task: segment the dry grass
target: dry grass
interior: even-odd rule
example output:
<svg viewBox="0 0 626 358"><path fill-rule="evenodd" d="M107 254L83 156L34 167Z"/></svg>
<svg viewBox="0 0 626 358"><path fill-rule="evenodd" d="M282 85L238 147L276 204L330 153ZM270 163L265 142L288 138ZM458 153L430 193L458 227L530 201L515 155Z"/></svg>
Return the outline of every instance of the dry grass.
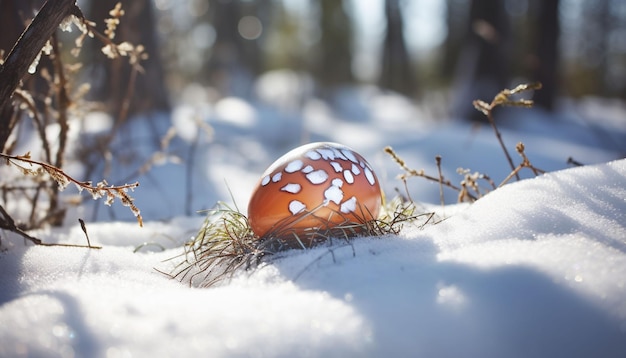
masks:
<svg viewBox="0 0 626 358"><path fill-rule="evenodd" d="M398 197L385 205L379 218L375 220L360 220L356 222L348 220L330 227L320 218L320 227L296 231L290 226L295 222L313 215L315 210L278 222L270 232L261 238L252 232L246 216L238 210L229 207L223 203L219 203L216 208L208 212L205 220L196 236L184 246L184 253L171 259L180 261L169 276L194 286L207 287L229 278L241 269L247 270L280 257L280 254L290 250L305 249L326 245L330 247L339 244L350 244L355 238L363 236L374 237L382 237L386 235L395 235L399 233L403 225L409 223L425 225L431 221L435 213L416 214L416 209L413 203Z"/></svg>

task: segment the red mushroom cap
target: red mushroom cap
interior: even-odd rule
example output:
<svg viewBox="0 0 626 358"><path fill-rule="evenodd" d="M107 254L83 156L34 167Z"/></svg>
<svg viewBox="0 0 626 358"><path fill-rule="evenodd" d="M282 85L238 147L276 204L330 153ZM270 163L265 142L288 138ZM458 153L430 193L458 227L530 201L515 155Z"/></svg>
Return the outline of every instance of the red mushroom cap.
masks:
<svg viewBox="0 0 626 358"><path fill-rule="evenodd" d="M329 229L347 223L362 223L378 218L382 197L378 179L368 162L360 155L348 147L336 143L320 142L301 146L292 150L274 162L263 174L253 193L248 206L248 219L254 233L260 237L270 234L280 237L284 232L288 236L299 235L306 231L321 229Z"/></svg>

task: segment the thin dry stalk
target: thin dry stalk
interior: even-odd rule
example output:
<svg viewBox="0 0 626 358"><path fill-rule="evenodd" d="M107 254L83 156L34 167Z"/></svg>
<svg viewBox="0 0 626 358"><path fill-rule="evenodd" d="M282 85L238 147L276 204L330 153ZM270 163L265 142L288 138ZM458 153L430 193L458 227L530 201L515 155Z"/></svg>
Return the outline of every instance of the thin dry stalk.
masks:
<svg viewBox="0 0 626 358"><path fill-rule="evenodd" d="M93 249L101 249L101 246L92 246L87 236L87 245L74 244L56 243L47 243L35 237L30 235L25 231L20 228L15 222L12 217L8 214L2 205L0 205L0 229L4 229L17 234L21 236L25 239L37 245L43 246L66 247L88 248ZM84 228L84 224L81 220L81 224ZM85 233L86 235L86 229L84 229Z"/></svg>
<svg viewBox="0 0 626 358"><path fill-rule="evenodd" d="M478 183L479 179L487 182L493 191L507 182L513 177L520 179L519 172L522 168L530 168L536 176L545 172L531 165L528 159L524 153L523 146L516 148L518 152L522 157L522 162L519 166L515 166L511 157L503 141L502 136L497 126L493 117L493 110L498 106L515 106L528 108L533 106L533 101L524 99L512 99L513 96L527 91L541 89L541 83L534 84L523 84L518 86L513 89L506 89L497 94L490 103L479 100L473 102L474 107L487 116L489 122L511 168L510 175L497 187L494 182L488 175L479 173L472 173L467 169L460 168L456 171L464 177L459 186L454 185L448 180L444 179L441 168L441 157L437 155L435 159L437 165L438 173L437 177L426 174L423 170L417 170L410 168L402 158L390 147L385 147L385 152L390 155L393 159L405 172L398 177L404 182L405 190L407 187L406 179L410 177L420 177L439 183L440 199L443 207L443 187L445 186L458 192L457 201L462 202L468 201L472 202L485 195L489 190L482 191Z"/></svg>
<svg viewBox="0 0 626 358"><path fill-rule="evenodd" d="M132 191L139 186L139 182L117 186L112 185L108 187L108 183L104 180L93 186L91 181L80 181L75 179L60 169L50 164L31 159L29 153L22 156L16 156L0 153L0 158L5 159L7 164L16 167L21 170L24 175L40 176L45 173L49 175L58 185L60 190L65 189L71 182L75 185L79 191L85 190L92 195L94 199L106 198L105 204L110 206L116 198L120 199L122 205L129 207L131 211L137 219L140 226L143 226L143 220L139 208L135 206L133 198L128 194L128 190ZM39 169L31 169L34 164ZM23 166L27 163L30 167Z"/></svg>
<svg viewBox="0 0 626 358"><path fill-rule="evenodd" d="M443 188L443 176L441 167L441 163L442 159L440 155L435 156L438 171L439 179L439 186L440 202L442 206L442 209L445 205L444 195Z"/></svg>
<svg viewBox="0 0 626 358"><path fill-rule="evenodd" d="M545 171L535 167L531 164L524 151L525 147L523 143L519 142L516 146L516 150L522 158L522 162L502 181L498 187L501 187L507 183L514 175L516 176L522 168L527 168L531 169L536 176L545 173Z"/></svg>
<svg viewBox="0 0 626 358"><path fill-rule="evenodd" d="M441 172L440 172L438 177L436 177L426 174L424 170L417 170L409 167L403 159L394 151L392 147L388 146L384 148L385 152L390 155L395 162L406 172L400 175L399 174L399 179L404 180L406 185L406 179L410 177L420 177L432 181L439 183L441 189L444 186L463 194L462 197L466 198L470 201L474 201L478 199L462 187L463 186L459 187L451 183L449 179L444 178ZM439 161L440 164L440 158Z"/></svg>
<svg viewBox="0 0 626 358"><path fill-rule="evenodd" d="M533 106L533 101L524 99L518 100L511 99L512 96L526 91L542 89L541 83L535 83L533 84L522 84L511 90L505 89L497 94L492 101L488 103L478 100L473 101L474 107L486 116L503 151L512 171L515 171L515 166L511 157L504 143L500 132L496 125L493 115L493 109L499 106L513 106L529 108ZM519 174L515 173L516 180L520 180Z"/></svg>

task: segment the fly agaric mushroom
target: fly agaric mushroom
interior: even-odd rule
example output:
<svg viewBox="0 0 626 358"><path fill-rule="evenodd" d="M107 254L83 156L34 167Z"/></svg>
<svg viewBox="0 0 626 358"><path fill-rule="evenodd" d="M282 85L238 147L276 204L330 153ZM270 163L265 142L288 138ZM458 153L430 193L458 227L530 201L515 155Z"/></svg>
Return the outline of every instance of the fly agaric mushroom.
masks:
<svg viewBox="0 0 626 358"><path fill-rule="evenodd" d="M263 174L253 193L248 206L248 219L253 232L261 238L267 235L273 235L286 239L319 230L329 230L345 224L361 224L377 218L380 209L382 197L378 180L371 167L363 157L348 147L336 143L320 142L301 146L292 150L274 162Z"/></svg>

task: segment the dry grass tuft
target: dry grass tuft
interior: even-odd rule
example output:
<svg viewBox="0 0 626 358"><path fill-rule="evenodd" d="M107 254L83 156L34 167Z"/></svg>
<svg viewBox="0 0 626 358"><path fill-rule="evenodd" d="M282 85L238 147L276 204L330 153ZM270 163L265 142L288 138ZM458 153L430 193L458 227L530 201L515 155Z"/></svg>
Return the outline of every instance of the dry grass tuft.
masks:
<svg viewBox="0 0 626 358"><path fill-rule="evenodd" d="M291 228L292 223L314 214L315 210L278 222L272 231L263 237L258 237L252 232L246 216L237 209L233 209L220 202L215 209L209 211L205 220L196 236L184 246L184 253L170 260L181 260L169 276L194 286L207 287L231 277L241 269L247 270L280 257L280 253L296 249L304 249L325 245L332 246L338 243L350 244L354 238L365 236L381 236L398 234L404 224L420 222L421 227L430 222L435 213L416 214L414 204L399 197L384 206L383 212L378 219L369 221L361 220L354 222L348 220L330 227L320 218L320 227L297 231Z"/></svg>

